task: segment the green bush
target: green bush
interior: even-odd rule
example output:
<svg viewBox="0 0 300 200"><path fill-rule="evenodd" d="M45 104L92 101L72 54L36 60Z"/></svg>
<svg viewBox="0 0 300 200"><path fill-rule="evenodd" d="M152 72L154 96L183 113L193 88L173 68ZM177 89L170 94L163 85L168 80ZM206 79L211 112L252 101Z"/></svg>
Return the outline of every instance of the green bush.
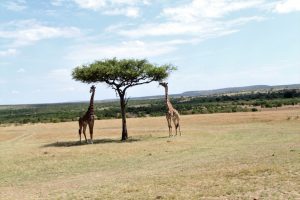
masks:
<svg viewBox="0 0 300 200"><path fill-rule="evenodd" d="M253 112L257 112L259 110L256 108L252 108L251 111Z"/></svg>

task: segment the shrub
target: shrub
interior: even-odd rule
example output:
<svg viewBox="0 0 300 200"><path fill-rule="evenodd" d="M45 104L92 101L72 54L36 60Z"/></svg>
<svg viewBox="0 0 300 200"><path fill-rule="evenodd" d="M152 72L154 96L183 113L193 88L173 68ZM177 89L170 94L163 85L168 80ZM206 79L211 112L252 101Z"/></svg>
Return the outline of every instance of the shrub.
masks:
<svg viewBox="0 0 300 200"><path fill-rule="evenodd" d="M256 108L252 108L251 111L253 112L257 112L259 110Z"/></svg>

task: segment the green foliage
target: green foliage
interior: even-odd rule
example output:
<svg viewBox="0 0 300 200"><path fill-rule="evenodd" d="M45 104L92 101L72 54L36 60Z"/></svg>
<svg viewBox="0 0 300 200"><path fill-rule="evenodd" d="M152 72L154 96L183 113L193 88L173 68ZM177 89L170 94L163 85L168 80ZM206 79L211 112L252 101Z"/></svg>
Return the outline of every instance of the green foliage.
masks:
<svg viewBox="0 0 300 200"><path fill-rule="evenodd" d="M113 87L114 89L119 88L124 88L147 83L154 81L161 81L167 78L170 72L176 70L176 67L169 64L159 66L154 64L149 63L146 59L139 60L137 59L123 59L119 60L115 58L111 59L101 60L88 65L84 65L77 67L73 70L72 75L74 79L86 83L104 82Z"/></svg>
<svg viewBox="0 0 300 200"><path fill-rule="evenodd" d="M253 112L257 112L259 110L256 108L252 108L251 111Z"/></svg>

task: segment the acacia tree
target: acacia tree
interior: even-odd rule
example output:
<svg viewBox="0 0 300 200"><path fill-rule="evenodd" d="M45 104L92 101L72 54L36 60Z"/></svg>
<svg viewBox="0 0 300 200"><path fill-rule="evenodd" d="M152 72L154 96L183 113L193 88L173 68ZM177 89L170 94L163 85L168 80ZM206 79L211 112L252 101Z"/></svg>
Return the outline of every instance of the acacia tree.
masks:
<svg viewBox="0 0 300 200"><path fill-rule="evenodd" d="M97 61L91 64L79 66L74 69L72 73L73 79L87 83L92 83L103 82L116 91L120 99L120 104L122 120L122 141L126 140L128 136L126 121L126 107L128 100L126 97L126 93L127 89L131 87L149 83L155 81L161 81L167 78L172 71L177 70L172 64L159 65L149 63L146 59L118 59L114 58L112 59L108 59Z"/></svg>

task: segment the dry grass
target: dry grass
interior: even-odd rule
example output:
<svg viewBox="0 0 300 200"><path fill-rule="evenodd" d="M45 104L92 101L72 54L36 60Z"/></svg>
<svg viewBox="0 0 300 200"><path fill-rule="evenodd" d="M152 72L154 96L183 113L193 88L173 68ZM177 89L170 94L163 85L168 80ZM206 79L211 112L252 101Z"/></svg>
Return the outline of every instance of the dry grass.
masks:
<svg viewBox="0 0 300 200"><path fill-rule="evenodd" d="M0 127L0 199L175 199L300 199L300 118L300 108L290 110L270 111L251 113L218 114L182 116L182 137L168 138L165 117L132 119L128 119L128 123L130 138L129 142L120 143L120 120L102 120L96 122L95 133L95 145L78 145L77 123L43 124L16 126Z"/></svg>

